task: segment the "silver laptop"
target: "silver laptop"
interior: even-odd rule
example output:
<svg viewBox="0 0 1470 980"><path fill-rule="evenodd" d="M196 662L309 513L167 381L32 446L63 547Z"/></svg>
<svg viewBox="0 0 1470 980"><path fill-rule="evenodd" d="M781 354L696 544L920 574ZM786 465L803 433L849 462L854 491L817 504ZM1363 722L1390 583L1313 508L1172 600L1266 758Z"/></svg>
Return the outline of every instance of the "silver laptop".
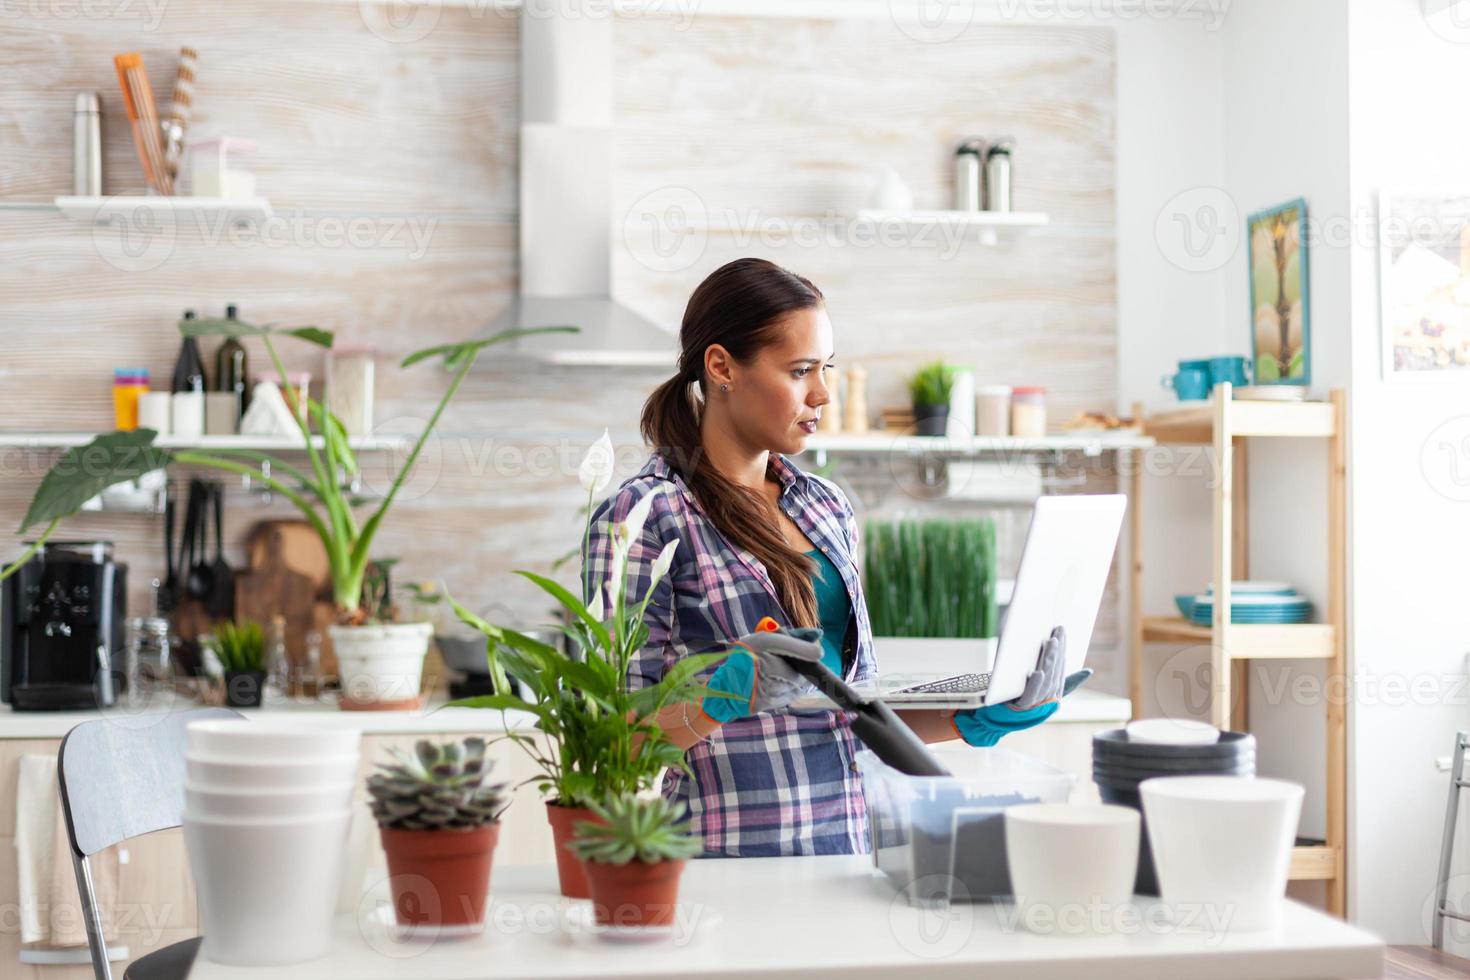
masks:
<svg viewBox="0 0 1470 980"><path fill-rule="evenodd" d="M1082 669L1116 548L1126 504L1125 495L1065 495L1041 497L1036 503L1026 539L1012 600L1008 606L992 671L937 677L917 685L912 671L905 674L897 688L880 680L873 693L894 708L966 709L1009 701L1020 695L1054 626L1063 626L1067 636L1066 674Z"/></svg>

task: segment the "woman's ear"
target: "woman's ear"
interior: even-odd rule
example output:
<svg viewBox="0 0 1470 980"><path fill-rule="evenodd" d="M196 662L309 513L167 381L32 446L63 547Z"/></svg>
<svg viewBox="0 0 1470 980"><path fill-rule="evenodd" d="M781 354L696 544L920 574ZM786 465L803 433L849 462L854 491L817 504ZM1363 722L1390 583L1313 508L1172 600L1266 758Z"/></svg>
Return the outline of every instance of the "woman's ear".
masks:
<svg viewBox="0 0 1470 980"><path fill-rule="evenodd" d="M704 356L705 377L708 382L708 388L718 388L722 385L728 385L733 381L734 359L721 344L711 344L706 349Z"/></svg>

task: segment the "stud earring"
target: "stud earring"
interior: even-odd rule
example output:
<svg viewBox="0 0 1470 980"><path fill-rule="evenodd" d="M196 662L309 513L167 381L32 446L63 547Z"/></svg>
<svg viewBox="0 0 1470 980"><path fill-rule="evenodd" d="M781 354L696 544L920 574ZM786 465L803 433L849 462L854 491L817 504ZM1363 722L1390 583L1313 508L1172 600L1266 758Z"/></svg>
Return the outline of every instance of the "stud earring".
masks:
<svg viewBox="0 0 1470 980"><path fill-rule="evenodd" d="M720 388L723 392L724 391L728 390L728 384L721 384Z"/></svg>

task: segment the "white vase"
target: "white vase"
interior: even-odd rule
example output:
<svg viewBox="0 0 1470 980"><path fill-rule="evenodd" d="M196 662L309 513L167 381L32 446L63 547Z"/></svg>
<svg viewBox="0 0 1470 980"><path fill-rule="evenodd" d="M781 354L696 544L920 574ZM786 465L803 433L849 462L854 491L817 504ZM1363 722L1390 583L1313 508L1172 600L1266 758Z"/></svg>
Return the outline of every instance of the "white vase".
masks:
<svg viewBox="0 0 1470 980"><path fill-rule="evenodd" d="M1240 932L1275 929L1280 923L1290 863L1304 792L1299 784L1270 779L1204 776L1151 778L1139 784L1151 848L1164 904L1180 925L1186 916L1196 928L1213 931Z"/></svg>
<svg viewBox="0 0 1470 980"><path fill-rule="evenodd" d="M419 697L423 665L433 632L431 622L350 626L333 625L328 627L337 660L342 689L342 707L349 709L388 707L412 707Z"/></svg>

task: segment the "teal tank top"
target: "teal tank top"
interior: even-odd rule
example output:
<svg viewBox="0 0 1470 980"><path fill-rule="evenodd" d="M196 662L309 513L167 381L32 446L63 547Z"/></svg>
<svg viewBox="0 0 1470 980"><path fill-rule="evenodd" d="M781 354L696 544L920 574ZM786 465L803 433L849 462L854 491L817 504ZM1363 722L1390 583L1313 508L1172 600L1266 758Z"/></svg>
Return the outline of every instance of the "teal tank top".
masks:
<svg viewBox="0 0 1470 980"><path fill-rule="evenodd" d="M822 642L823 650L822 663L838 676L842 676L842 646L850 614L850 601L840 574L833 564L818 548L806 551L819 565L813 579L820 626L823 630Z"/></svg>

